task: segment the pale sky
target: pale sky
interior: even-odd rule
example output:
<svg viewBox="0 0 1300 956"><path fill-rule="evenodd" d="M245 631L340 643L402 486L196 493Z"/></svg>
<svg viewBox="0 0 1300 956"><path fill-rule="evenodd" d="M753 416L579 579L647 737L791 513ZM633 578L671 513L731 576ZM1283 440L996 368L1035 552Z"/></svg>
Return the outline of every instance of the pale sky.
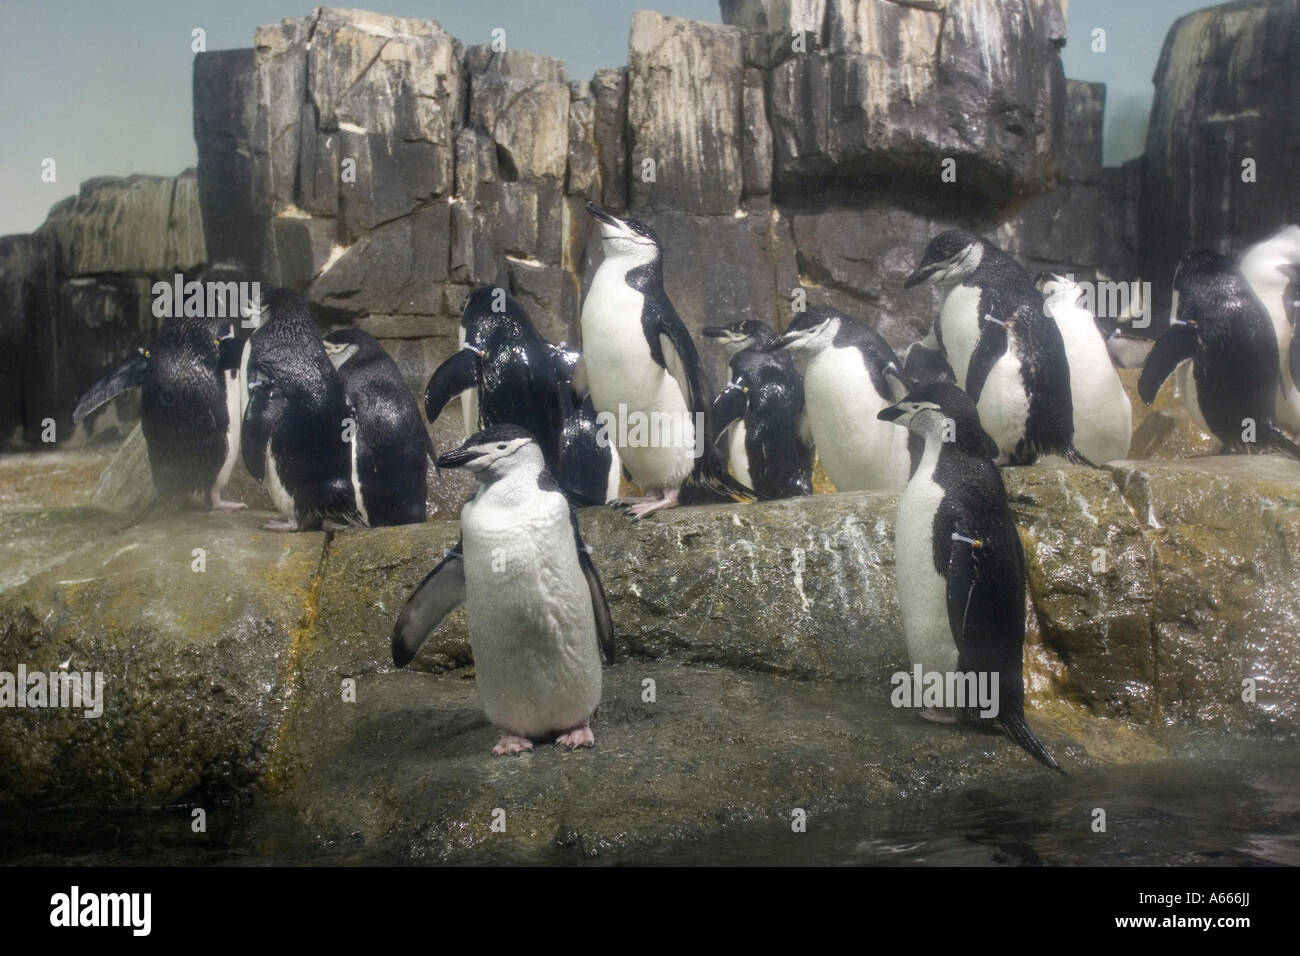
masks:
<svg viewBox="0 0 1300 956"><path fill-rule="evenodd" d="M33 0L6 3L0 56L0 235L35 230L55 201L75 193L81 181L95 176L140 173L173 175L196 163L191 107L192 29L204 28L208 51L251 46L255 26L312 12L313 0L140 0L124 4L74 0ZM565 59L571 78L589 77L597 67L624 65L631 11L647 7L669 14L720 23L717 0L388 0L370 5L360 0L354 4L396 15L434 19L468 45L490 41L492 28L504 27L509 45ZM1192 0L1070 0L1069 42L1064 55L1067 76L1108 82L1107 163L1115 163L1140 153L1151 92L1150 81L1167 28L1178 15L1206 5ZM1090 31L1099 26L1107 30L1107 53L1090 51ZM57 182L41 182L41 161L48 156L56 160Z"/></svg>

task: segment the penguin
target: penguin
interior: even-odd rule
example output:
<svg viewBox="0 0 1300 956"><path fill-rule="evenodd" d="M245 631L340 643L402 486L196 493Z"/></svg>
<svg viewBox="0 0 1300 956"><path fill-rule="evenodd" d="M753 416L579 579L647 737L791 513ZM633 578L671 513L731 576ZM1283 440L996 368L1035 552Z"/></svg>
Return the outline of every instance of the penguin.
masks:
<svg viewBox="0 0 1300 956"><path fill-rule="evenodd" d="M347 399L357 416L352 441L352 485L361 522L371 527L418 523L425 521L427 498L427 463L434 453L415 398L407 387L397 364L374 337L361 329L347 328L332 331L323 338L326 352L342 379Z"/></svg>
<svg viewBox="0 0 1300 956"><path fill-rule="evenodd" d="M1300 349L1295 332L1295 314L1297 291L1295 276L1300 267L1300 226L1288 225L1269 238L1250 247L1240 259L1239 270L1245 281L1267 311L1274 333L1279 360L1279 391L1274 415L1280 424L1294 433L1300 432Z"/></svg>
<svg viewBox="0 0 1300 956"><path fill-rule="evenodd" d="M285 519L268 521L263 528L275 531L318 530L326 518L363 524L354 489L353 469L357 415L348 400L342 378L331 363L304 297L284 288L264 289L257 311L257 326L245 344L242 360L245 392L242 444L245 465L256 480L263 481L273 502Z"/></svg>
<svg viewBox="0 0 1300 956"><path fill-rule="evenodd" d="M118 365L79 397L71 418L78 423L103 404L130 388L141 388L141 425L149 456L152 478L162 504L178 504L204 498L212 510L225 511L244 509L245 504L222 499L239 452L241 419L238 413L238 368L242 343L234 337L232 322L177 315L164 321L154 344Z"/></svg>
<svg viewBox="0 0 1300 956"><path fill-rule="evenodd" d="M1174 275L1174 313L1169 327L1153 347L1139 378L1139 396L1150 405L1166 378L1179 366L1179 384L1190 411L1223 445L1223 453L1271 449L1300 460L1300 449L1286 436L1275 417L1280 375L1277 338L1267 311L1228 258L1210 250L1192 250L1183 256Z"/></svg>
<svg viewBox="0 0 1300 956"><path fill-rule="evenodd" d="M1131 402L1112 361L1110 353L1093 316L1078 300L1083 291L1071 277L1043 272L1035 282L1044 298L1044 309L1056 323L1062 337L1069 366L1075 447L1090 461L1101 463L1122 459L1128 455L1132 432L1132 413Z"/></svg>
<svg viewBox="0 0 1300 956"><path fill-rule="evenodd" d="M903 284L906 289L927 281L940 284L945 290L939 316L922 346L943 351L958 384L974 399L987 431L998 443L1003 464L1030 465L1043 453L1057 454L1076 464L1093 465L1075 446L1070 374L1064 342L1056 323L1044 313L1042 298L1023 268L1012 258L987 239L966 230L949 230L934 238L927 246L921 262Z"/></svg>
<svg viewBox="0 0 1300 956"><path fill-rule="evenodd" d="M597 414L615 422L615 444L625 469L645 495L621 502L636 519L678 505L683 485L700 486L718 495L749 499L754 493L729 475L709 421L711 390L693 340L663 289L662 245L652 228L633 218L619 218L588 202L585 209L599 223L604 257L592 280L581 310L583 360L575 378L580 394L590 394Z"/></svg>
<svg viewBox="0 0 1300 956"><path fill-rule="evenodd" d="M952 383L956 382L955 376L945 357L940 350L927 347L920 342L914 342L907 349L903 357L903 378L910 387L940 381Z"/></svg>
<svg viewBox="0 0 1300 956"><path fill-rule="evenodd" d="M559 387L563 425L560 437L558 457L560 472L567 477L566 493L574 505L593 504L610 504L618 500L622 473L621 461L607 431L599 421L590 395L581 398L573 391L572 378L580 359L580 353L568 350L566 343L551 346Z"/></svg>
<svg viewBox="0 0 1300 956"><path fill-rule="evenodd" d="M396 622L392 638L394 665L404 667L448 612L462 603L466 605L477 687L487 718L503 732L493 755L516 754L533 749L534 741L554 737L556 745L576 748L595 744L590 719L601 699L602 664L614 661L614 630L603 586L579 531L575 513L547 469L544 454L534 438L516 425L493 425L468 438L461 447L438 458L439 468L467 468L479 480L478 490L461 511L461 540L410 595Z"/></svg>
<svg viewBox="0 0 1300 956"><path fill-rule="evenodd" d="M906 391L899 360L885 339L865 323L829 307L814 307L798 314L784 333L763 347L768 351L788 349L805 355L804 384L807 415L817 453L827 474L839 492L903 487L907 480L909 470L908 435L877 420L878 411L900 399Z"/></svg>
<svg viewBox="0 0 1300 956"><path fill-rule="evenodd" d="M1042 764L1060 771L1059 765L1029 727L1024 716L1023 646L1025 627L1026 563L999 470L992 460L997 446L982 428L976 406L967 394L951 383L925 384L877 414L880 420L902 426L925 441L919 466L900 497L895 535L897 580L909 659L925 673L976 673L996 676L997 721L1017 743ZM940 723L955 722L951 711L929 709L921 715Z"/></svg>
<svg viewBox="0 0 1300 956"><path fill-rule="evenodd" d="M775 338L775 332L763 322L745 319L726 326L703 328L703 335L722 343L728 355L729 383L715 398L710 411L719 440L728 439L728 461L732 472L741 483L753 488L761 501L813 494L811 481L813 444L804 404L804 383L790 356L784 352L764 352L760 348Z"/></svg>
<svg viewBox="0 0 1300 956"><path fill-rule="evenodd" d="M549 469L576 504L604 504L611 468L617 471L606 446L574 440L594 429L581 420L570 423L569 416L582 414L581 399L570 400L566 363L555 347L537 332L525 307L502 287L484 286L472 290L463 304L458 334L461 349L441 364L431 377L425 390L425 413L432 423L451 399L460 395L466 435L495 424L515 424L535 437L543 451Z"/></svg>

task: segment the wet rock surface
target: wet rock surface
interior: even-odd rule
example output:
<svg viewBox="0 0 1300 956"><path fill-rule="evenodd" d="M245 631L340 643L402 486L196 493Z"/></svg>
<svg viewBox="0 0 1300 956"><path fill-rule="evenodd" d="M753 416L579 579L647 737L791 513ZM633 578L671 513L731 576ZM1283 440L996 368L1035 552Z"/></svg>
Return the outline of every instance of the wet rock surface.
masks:
<svg viewBox="0 0 1300 956"><path fill-rule="evenodd" d="M595 751L570 754L545 745L517 760L489 756L496 734L478 709L463 610L452 614L406 671L394 671L388 654L392 623L407 594L458 536L455 523L284 536L258 530L266 514L166 514L126 528L121 515L84 506L54 511L30 481L4 501L0 541L8 569L0 584L0 669L100 670L106 681L104 716L95 721L65 710L9 710L0 775L0 806L32 808L100 803L139 806L254 798L259 808L247 825L281 833L260 852L419 861L629 859L729 833L780 832L795 807L820 816L950 797L981 787L1035 786L1041 769L1000 734L932 727L889 704L889 676L907 668L893 574L894 494L859 493L762 504L679 509L636 525L611 509L586 509L579 519L605 581L619 634L620 660L607 671ZM1300 545L1300 467L1281 458L1236 456L1184 462L1122 462L1101 472L1053 463L1004 471L1029 561L1031 614L1025 659L1031 722L1068 769L1079 774L1170 759L1171 734L1187 731L1291 737L1297 728L1300 658L1291 556ZM490 830L496 808L506 810L507 839ZM1241 699L1246 678L1256 681L1256 701ZM205 571L194 570L194 547L205 550ZM102 466L102 451L80 473Z"/></svg>

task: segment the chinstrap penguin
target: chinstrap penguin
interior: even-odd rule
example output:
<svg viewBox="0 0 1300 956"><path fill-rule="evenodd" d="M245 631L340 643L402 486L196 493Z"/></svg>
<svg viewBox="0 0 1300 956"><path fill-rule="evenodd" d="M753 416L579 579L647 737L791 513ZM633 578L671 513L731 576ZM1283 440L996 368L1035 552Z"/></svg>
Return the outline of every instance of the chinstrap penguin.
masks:
<svg viewBox="0 0 1300 956"><path fill-rule="evenodd" d="M1023 645L1025 629L1026 564L1000 473L992 460L995 444L983 430L973 401L954 384L936 383L917 388L899 402L879 412L879 419L905 427L925 441L920 463L900 498L896 530L896 570L909 659L928 673L989 675L997 675L996 720L1021 747L1046 766L1061 769L1029 727L1024 716ZM922 715L938 722L954 722L951 712L927 710Z"/></svg>
<svg viewBox="0 0 1300 956"><path fill-rule="evenodd" d="M496 425L483 430L437 460L440 468L467 468L480 482L477 492L461 511L461 540L412 593L399 615L392 637L393 659L399 668L409 662L446 614L461 603L466 604L477 686L487 718L503 732L492 753L514 754L533 749L533 742L554 737L556 744L572 748L593 746L594 738L589 722L601 699L602 661L613 663L614 631L602 583L580 535L574 511L547 470L541 450L531 436L516 426Z"/></svg>
<svg viewBox="0 0 1300 956"><path fill-rule="evenodd" d="M581 311L583 360L574 380L580 394L589 393L603 422L617 424L610 430L625 470L645 495L623 502L637 519L678 504L683 485L701 486L718 495L745 498L753 491L729 476L708 417L712 392L692 338L664 292L661 245L653 229L636 219L617 217L588 202L586 211L599 223L604 257L593 278Z"/></svg>
<svg viewBox="0 0 1300 956"><path fill-rule="evenodd" d="M164 320L154 345L121 363L79 397L71 418L81 423L95 409L130 388L141 388L141 425L148 452L152 477L162 504L184 504L201 498L214 510L237 510L246 505L221 498L239 452L241 423L238 398L238 373L241 342L233 337L233 326L229 321L177 315Z"/></svg>
<svg viewBox="0 0 1300 956"><path fill-rule="evenodd" d="M770 500L811 494L813 446L805 408L803 380L789 354L783 351L767 352L761 348L776 337L770 326L755 320L742 320L726 326L705 328L702 334L723 344L728 356L729 377L727 384L715 398L710 412L719 440L727 439L729 466L737 479L754 490L760 499Z"/></svg>
<svg viewBox="0 0 1300 956"><path fill-rule="evenodd" d="M1280 424L1294 433L1300 432L1300 344L1296 334L1296 299L1300 289L1296 284L1296 277L1300 270L1300 226L1288 225L1269 238L1250 247L1240 259L1239 270L1247 284L1265 308L1274 331L1279 361L1279 392L1276 404L1276 418Z"/></svg>

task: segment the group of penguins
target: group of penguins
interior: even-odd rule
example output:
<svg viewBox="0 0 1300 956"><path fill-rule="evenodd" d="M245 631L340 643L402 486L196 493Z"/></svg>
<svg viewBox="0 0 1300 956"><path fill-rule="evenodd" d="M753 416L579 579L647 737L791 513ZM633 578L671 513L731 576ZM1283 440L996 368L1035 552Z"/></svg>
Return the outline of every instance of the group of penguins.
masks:
<svg viewBox="0 0 1300 956"><path fill-rule="evenodd" d="M1071 279L1050 274L1033 281L1015 259L975 232L951 230L934 237L904 286L937 283L943 300L930 334L900 357L868 323L826 306L800 311L780 334L761 322L743 321L704 330L727 350L730 381L714 396L692 337L664 292L661 243L649 225L587 204L599 228L604 256L582 305L580 353L546 341L507 290L485 286L470 293L462 309L459 350L433 373L423 399L430 423L459 395L469 438L438 457L398 367L374 338L357 328L319 334L308 303L291 290L268 289L252 311L253 333L241 342L232 323L180 317L165 322L155 344L114 369L78 400L75 421L129 387L142 388L141 421L160 501L206 499L215 510L244 507L221 498L239 450L283 517L265 526L277 530L319 529L325 521L374 526L424 521L427 462L473 473L478 489L461 511L461 539L410 595L393 629L393 662L404 667L453 608L466 605L477 684L486 715L502 733L494 754L517 754L546 739L571 748L594 744L590 720L600 702L602 663L614 662L614 626L599 574L579 532L574 505L615 502L638 518L680 504L811 495L814 449L837 491L902 488L896 531L896 571L909 660L925 672L997 674L998 724L1037 761L1061 769L1024 720L1022 670L1027 567L998 466L1031 464L1045 454L1092 467L1128 454L1132 411L1104 338ZM1189 251L1176 270L1170 328L1149 351L1138 390L1148 405L1172 373L1191 415L1231 451L1275 450L1300 459L1284 428L1300 429L1300 336L1294 335L1300 291L1300 227L1290 226L1233 261L1215 252ZM702 423L703 434L672 442L633 439L608 424L634 417ZM975 718L973 708L927 706L921 715L940 724ZM643 491L639 498L618 497L623 474Z"/></svg>

